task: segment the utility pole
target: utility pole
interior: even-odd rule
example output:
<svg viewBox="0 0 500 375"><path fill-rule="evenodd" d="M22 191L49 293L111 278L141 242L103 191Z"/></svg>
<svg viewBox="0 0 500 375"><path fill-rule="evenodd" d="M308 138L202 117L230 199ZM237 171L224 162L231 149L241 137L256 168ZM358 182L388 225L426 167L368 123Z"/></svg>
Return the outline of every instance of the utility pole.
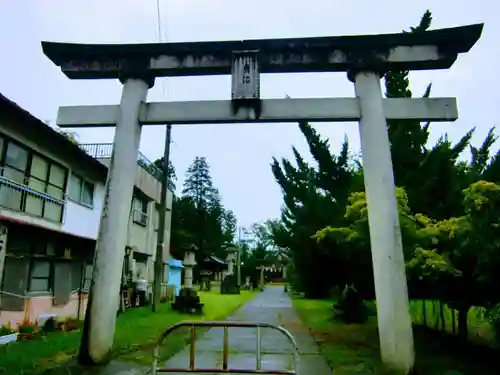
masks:
<svg viewBox="0 0 500 375"><path fill-rule="evenodd" d="M238 249L237 256L237 283L240 288L241 286L241 228L242 227L238 228L238 240L239 244L237 248Z"/></svg>
<svg viewBox="0 0 500 375"><path fill-rule="evenodd" d="M166 132L164 152L164 161L162 174L160 203L159 214L159 221L157 235L156 257L155 261L154 270L153 295L152 311L156 312L159 308L161 293L161 284L163 280L164 268L164 261L163 263L165 229L166 223L167 198L169 186L169 164L171 135L171 124L167 124L166 128Z"/></svg>

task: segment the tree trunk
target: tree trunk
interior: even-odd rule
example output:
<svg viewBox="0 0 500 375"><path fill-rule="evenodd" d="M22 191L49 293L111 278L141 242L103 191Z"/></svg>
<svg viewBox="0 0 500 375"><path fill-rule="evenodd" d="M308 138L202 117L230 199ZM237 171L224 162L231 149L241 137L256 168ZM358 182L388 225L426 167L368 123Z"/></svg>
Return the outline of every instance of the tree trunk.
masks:
<svg viewBox="0 0 500 375"><path fill-rule="evenodd" d="M466 341L468 338L468 312L470 308L471 307L464 307L458 310L458 337L463 340Z"/></svg>
<svg viewBox="0 0 500 375"><path fill-rule="evenodd" d="M457 334L456 329L456 313L455 309L451 308L452 316L452 329L453 335L455 335Z"/></svg>
<svg viewBox="0 0 500 375"><path fill-rule="evenodd" d="M424 298L422 301L422 308L423 326L426 327L427 327L427 320L426 305L426 301Z"/></svg>
<svg viewBox="0 0 500 375"><path fill-rule="evenodd" d="M446 332L446 324L444 312L444 306L443 302L440 301L439 304L439 310L441 325L441 330L444 332Z"/></svg>

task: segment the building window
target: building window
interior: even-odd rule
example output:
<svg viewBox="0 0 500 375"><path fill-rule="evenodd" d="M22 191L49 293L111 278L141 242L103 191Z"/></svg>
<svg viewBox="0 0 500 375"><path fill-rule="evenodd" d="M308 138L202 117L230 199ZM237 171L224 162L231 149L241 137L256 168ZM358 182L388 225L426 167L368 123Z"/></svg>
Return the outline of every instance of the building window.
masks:
<svg viewBox="0 0 500 375"><path fill-rule="evenodd" d="M70 178L69 189L69 198L75 202L88 206L93 207L94 189L94 184L91 183L74 174L72 174Z"/></svg>
<svg viewBox="0 0 500 375"><path fill-rule="evenodd" d="M50 292L50 282L51 266L49 261L41 260L33 260L30 275L29 292Z"/></svg>
<svg viewBox="0 0 500 375"><path fill-rule="evenodd" d="M54 221L61 222L64 206L64 197L67 174L67 170L61 166L42 156L14 142L2 137L0 144L0 175L7 180L1 188L2 192L0 199L0 205L13 209L22 211ZM24 185L30 189L23 189Z"/></svg>
<svg viewBox="0 0 500 375"><path fill-rule="evenodd" d="M91 264L85 266L84 275L83 289L87 291L91 290L90 289L92 279L93 269L93 265Z"/></svg>
<svg viewBox="0 0 500 375"><path fill-rule="evenodd" d="M63 206L67 173L66 169L37 154L33 154L31 160L29 171L29 177L27 183L32 190L45 194L56 199L44 199L38 195L26 194L26 200L25 211L51 220L60 222L62 220Z"/></svg>
<svg viewBox="0 0 500 375"><path fill-rule="evenodd" d="M3 150L5 142L4 138L0 136L0 160L2 160ZM1 171L0 174L1 176Z"/></svg>
<svg viewBox="0 0 500 375"><path fill-rule="evenodd" d="M6 146L6 150L3 162L3 176L8 179L17 183L21 184L25 184L25 178L28 167L28 158L29 154L28 150L23 147L12 142L8 142L5 146Z"/></svg>
<svg viewBox="0 0 500 375"><path fill-rule="evenodd" d="M148 213L148 203L147 199L141 197L135 196L133 197L132 214L133 222L145 226L147 225Z"/></svg>

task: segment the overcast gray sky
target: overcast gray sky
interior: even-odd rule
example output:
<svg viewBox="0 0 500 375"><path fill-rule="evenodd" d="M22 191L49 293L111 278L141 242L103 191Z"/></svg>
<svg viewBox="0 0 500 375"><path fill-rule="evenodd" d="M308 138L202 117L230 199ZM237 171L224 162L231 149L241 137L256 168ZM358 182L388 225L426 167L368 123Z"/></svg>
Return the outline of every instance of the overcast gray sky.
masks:
<svg viewBox="0 0 500 375"><path fill-rule="evenodd" d="M446 131L452 139L457 139L473 126L477 127L475 141L480 142L489 128L498 122L500 101L498 68L500 63L500 5L494 0L436 0L432 1L362 0L339 1L329 0L160 0L163 35L163 40L176 41L224 40L256 38L302 37L399 32L417 23L426 9L430 8L434 15L433 29L485 22L483 37L469 54L460 57L451 70L413 73L411 82L414 95L422 93L429 82L433 82L433 96L458 97L460 119L454 123L438 123L433 126L433 142ZM158 42L156 0L91 0L79 1L57 0L0 0L0 44L2 51L0 62L0 91L41 119L54 121L58 105L119 104L121 85L115 81L70 81L42 54L40 40L95 43L121 43ZM295 145L310 159L305 142L295 124L235 125L184 126L173 128L172 158L182 185L185 170L196 156L206 156L210 165L214 182L221 192L224 205L234 211L241 226L279 216L282 198L269 166L272 156L286 157L291 155L291 146ZM343 73L325 74L265 75L261 80L263 98L303 97L340 97L353 96L353 87ZM208 77L165 79L158 80L148 96L148 101L230 99L230 77ZM317 129L330 140L333 149L337 151L346 133L354 150L359 148L358 126L354 123L340 124L317 124ZM163 151L165 128L161 126L143 128L141 150L151 161L161 156ZM87 129L78 131L80 142L113 142L113 129Z"/></svg>

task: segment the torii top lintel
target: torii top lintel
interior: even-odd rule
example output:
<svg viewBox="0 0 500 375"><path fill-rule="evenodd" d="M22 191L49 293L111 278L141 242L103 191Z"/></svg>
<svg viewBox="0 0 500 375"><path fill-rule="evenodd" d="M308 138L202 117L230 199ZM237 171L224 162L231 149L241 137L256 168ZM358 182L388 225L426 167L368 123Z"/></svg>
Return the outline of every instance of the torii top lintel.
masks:
<svg viewBox="0 0 500 375"><path fill-rule="evenodd" d="M483 24L475 24L466 26L413 33L280 39L142 44L82 44L47 42L42 42L43 53L71 79L88 79L121 78L126 71L129 75L136 70L154 77L170 76L218 75L231 73L233 52L250 51L258 51L259 69L261 73L333 72L338 71L348 71L354 66L375 60L380 68L387 70L408 70L447 69L453 64L459 53L468 52L481 36Z"/></svg>

